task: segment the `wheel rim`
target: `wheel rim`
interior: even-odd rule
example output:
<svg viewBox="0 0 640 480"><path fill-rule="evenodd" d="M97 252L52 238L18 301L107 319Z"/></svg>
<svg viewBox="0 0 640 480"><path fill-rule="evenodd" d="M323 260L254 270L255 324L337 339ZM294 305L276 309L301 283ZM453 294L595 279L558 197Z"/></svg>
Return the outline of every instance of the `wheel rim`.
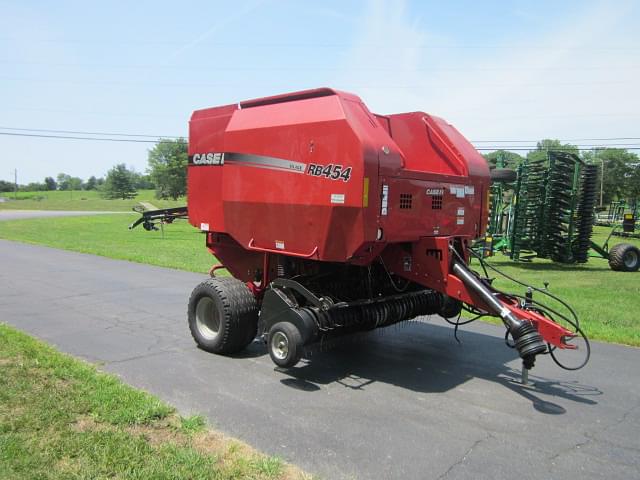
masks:
<svg viewBox="0 0 640 480"><path fill-rule="evenodd" d="M638 262L638 255L636 251L631 250L626 252L623 258L624 263L627 268L631 268L635 267Z"/></svg>
<svg viewBox="0 0 640 480"><path fill-rule="evenodd" d="M197 302L195 314L197 329L202 336L208 340L212 340L219 334L220 326L220 319L212 299L208 297L203 297Z"/></svg>
<svg viewBox="0 0 640 480"><path fill-rule="evenodd" d="M279 360L283 360L287 358L289 351L289 342L287 337L284 333L277 331L272 335L271 344L271 349L274 356Z"/></svg>

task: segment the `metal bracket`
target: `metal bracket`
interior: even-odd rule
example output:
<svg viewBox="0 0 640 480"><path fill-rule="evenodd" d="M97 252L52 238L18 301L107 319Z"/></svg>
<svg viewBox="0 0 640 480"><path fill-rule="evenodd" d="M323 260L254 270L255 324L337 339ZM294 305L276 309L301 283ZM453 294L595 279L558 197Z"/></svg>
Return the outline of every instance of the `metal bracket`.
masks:
<svg viewBox="0 0 640 480"><path fill-rule="evenodd" d="M276 278L271 283L272 287L283 288L288 288L295 291L305 298L310 304L321 309L321 310L326 311L335 305L332 300L328 298L315 296L311 291L299 283L293 280L281 278Z"/></svg>
<svg viewBox="0 0 640 480"><path fill-rule="evenodd" d="M130 225L128 229L132 229L141 224L142 224L146 231L155 229L154 224L158 222L163 223L171 223L178 218L188 218L188 210L186 206L184 207L179 207L146 211L142 212L142 216Z"/></svg>

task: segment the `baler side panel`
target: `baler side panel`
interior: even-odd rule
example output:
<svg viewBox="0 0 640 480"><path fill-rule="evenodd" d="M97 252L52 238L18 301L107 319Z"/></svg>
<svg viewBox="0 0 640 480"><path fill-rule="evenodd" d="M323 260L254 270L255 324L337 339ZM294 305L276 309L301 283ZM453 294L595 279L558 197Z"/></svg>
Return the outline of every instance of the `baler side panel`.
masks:
<svg viewBox="0 0 640 480"><path fill-rule="evenodd" d="M483 301L457 277L451 273L452 255L449 248L454 242L455 237L425 237L414 243L408 249L396 244L388 245L381 255L389 272L445 294L449 296L482 309L488 309Z"/></svg>
<svg viewBox="0 0 640 480"><path fill-rule="evenodd" d="M428 119L431 124L439 129L448 143L453 146L460 156L459 158L464 161L468 176L483 179L488 185L489 181L489 170L488 163L465 137L452 125L447 122L443 119L429 114Z"/></svg>
<svg viewBox="0 0 640 480"><path fill-rule="evenodd" d="M388 194L388 205L386 214L381 216L380 224L386 233L385 238L387 242L414 242L425 236L459 236L469 238L477 238L481 219L481 196L465 178L458 183L442 182L437 175L425 175L429 180L406 178L381 178L381 184L386 186Z"/></svg>
<svg viewBox="0 0 640 480"><path fill-rule="evenodd" d="M404 169L446 175L466 176L467 172L463 164L461 165L460 160L452 157L450 150L432 141L429 136L429 127L426 121L427 115L421 112L401 114L388 116L393 139L403 153L405 160Z"/></svg>
<svg viewBox="0 0 640 480"><path fill-rule="evenodd" d="M224 170L221 166L203 165L197 165L190 162L188 169L187 182L187 191L189 202L189 221L194 227L207 231L225 232L225 228L221 193L224 176ZM189 147L188 153L190 158L195 154L209 152L225 152L224 132L237 106L229 105L224 107L214 108L195 112L190 122Z"/></svg>
<svg viewBox="0 0 640 480"><path fill-rule="evenodd" d="M440 119L418 112L384 117L372 114L358 97L328 90L298 93L243 103L247 108L232 106L195 112L191 128L191 152L223 152L226 158L222 166L190 167L189 187L195 201L190 212L194 226L228 234L246 250L275 251L327 261L366 263L372 261L378 249L374 244L388 242L415 242L426 235L476 238L483 229L482 198L488 170L484 161L457 131ZM337 166L350 172L348 178L322 172ZM381 209L382 188L389 190L388 209ZM382 239L377 239L380 228L383 233Z"/></svg>
<svg viewBox="0 0 640 480"><path fill-rule="evenodd" d="M239 243L249 249L280 250L284 253L307 255L317 259L336 261L345 261L364 241L363 210L363 169L360 143L346 119L338 97L333 95L249 108L237 111L229 124L225 136L226 151L248 153L261 158L257 161L225 162L225 181L222 187L223 207L226 231ZM321 172L330 167L334 169L329 176ZM340 166L341 176L337 174L336 166ZM349 175L343 174L349 168Z"/></svg>

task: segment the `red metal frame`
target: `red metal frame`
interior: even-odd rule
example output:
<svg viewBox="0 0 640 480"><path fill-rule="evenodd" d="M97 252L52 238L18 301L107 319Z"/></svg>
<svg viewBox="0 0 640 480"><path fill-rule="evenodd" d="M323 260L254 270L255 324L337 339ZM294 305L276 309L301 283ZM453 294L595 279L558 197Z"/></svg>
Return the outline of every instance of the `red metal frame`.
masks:
<svg viewBox="0 0 640 480"><path fill-rule="evenodd" d="M223 166L190 163L188 176L189 218L193 225L206 231L226 233L238 244L276 253L278 242L288 252L316 252L314 258L322 261L349 262L356 256L362 265L375 259L374 249L367 251L373 243L414 242L427 235L445 235L475 238L483 232L484 195L489 185L488 168L485 161L462 136L443 120L423 113L398 114L385 117L373 115L357 96L337 91L318 89L194 112L190 125L189 153L191 157L208 153L232 153L258 157L263 162L271 161L275 164L240 161L225 162ZM317 165L351 170L347 181L308 173ZM442 191L442 208L433 211L429 191ZM383 186L389 189L388 212L382 216L381 193ZM400 194L412 195L412 209L400 208ZM286 168L287 162L300 166L304 171ZM379 227L384 233L383 240L376 240Z"/></svg>
<svg viewBox="0 0 640 480"><path fill-rule="evenodd" d="M576 345L566 343L571 339L577 336L576 334L544 316L532 310L521 308L517 302L510 302L502 297L501 301L515 314L519 317L527 320L533 323L544 340L548 343L556 347L563 349L577 349Z"/></svg>
<svg viewBox="0 0 640 480"><path fill-rule="evenodd" d="M252 238L246 248L249 250L262 252L269 253L280 254L293 257L302 258L312 258L317 255L318 250L318 246L314 247L311 253L306 254L302 253L297 253L284 250L256 247L254 238Z"/></svg>
<svg viewBox="0 0 640 480"><path fill-rule="evenodd" d="M207 234L207 246L234 276L246 282L259 299L275 272L271 259L282 255L303 263L311 260L367 265L381 258L392 273L480 308L486 307L451 271L451 248L454 242L461 253L471 241L484 234L488 217L489 170L486 161L455 128L440 118L420 112L385 115L372 114L356 95L329 89L318 89L258 99L194 112L190 123L188 185L189 222ZM572 333L539 314L506 302L513 313L536 324L545 341L565 349L563 339Z"/></svg>

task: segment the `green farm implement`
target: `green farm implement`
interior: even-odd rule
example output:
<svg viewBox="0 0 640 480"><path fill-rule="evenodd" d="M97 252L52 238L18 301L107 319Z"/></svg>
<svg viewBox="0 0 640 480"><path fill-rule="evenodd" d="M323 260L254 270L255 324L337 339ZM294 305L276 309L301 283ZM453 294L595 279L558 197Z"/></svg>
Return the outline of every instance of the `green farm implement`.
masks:
<svg viewBox="0 0 640 480"><path fill-rule="evenodd" d="M583 263L588 260L590 249L609 261L611 269L621 271L636 271L640 266L640 251L637 247L624 243L608 248L609 239L621 229L625 232L633 231L636 222L625 214L623 223L616 225L602 247L591 240L595 216L594 212L598 190L598 166L584 162L575 154L558 151L549 151L546 159L523 162L518 168L515 181L505 181L506 175L496 170L497 175L492 177L491 202L488 235L478 246L484 256L491 256L495 250L502 251L515 261L525 261L534 257L545 258L561 263Z"/></svg>

